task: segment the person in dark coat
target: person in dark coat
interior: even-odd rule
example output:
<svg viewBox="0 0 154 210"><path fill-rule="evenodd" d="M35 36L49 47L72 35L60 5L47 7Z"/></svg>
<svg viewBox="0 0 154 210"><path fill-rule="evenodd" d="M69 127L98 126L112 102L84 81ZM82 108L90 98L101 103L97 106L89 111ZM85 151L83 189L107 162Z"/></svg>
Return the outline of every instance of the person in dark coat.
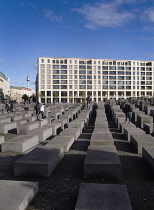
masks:
<svg viewBox="0 0 154 210"><path fill-rule="evenodd" d="M90 106L91 98L89 94L87 98L86 97L87 105L87 109L91 107Z"/></svg>
<svg viewBox="0 0 154 210"><path fill-rule="evenodd" d="M123 110L125 114L125 121L126 125L127 123L131 123L132 112L132 108L130 104L125 102L124 103L124 109Z"/></svg>
<svg viewBox="0 0 154 210"><path fill-rule="evenodd" d="M40 108L40 103L38 102L37 101L35 106L34 109L36 112L36 120L39 120Z"/></svg>

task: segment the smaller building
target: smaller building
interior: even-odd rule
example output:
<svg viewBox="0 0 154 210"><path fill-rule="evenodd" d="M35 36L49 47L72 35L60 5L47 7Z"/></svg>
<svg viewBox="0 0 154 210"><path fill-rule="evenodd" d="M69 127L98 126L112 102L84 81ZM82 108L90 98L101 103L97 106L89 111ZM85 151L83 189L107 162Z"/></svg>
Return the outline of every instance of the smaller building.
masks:
<svg viewBox="0 0 154 210"><path fill-rule="evenodd" d="M29 97L33 96L34 94L35 96L35 92L32 90L28 88L23 87L19 87L11 86L10 89L10 99L19 103L22 102L23 102L22 96L25 94Z"/></svg>
<svg viewBox="0 0 154 210"><path fill-rule="evenodd" d="M6 100L9 100L10 98L10 79L5 76L1 71L0 74L0 102L2 102Z"/></svg>

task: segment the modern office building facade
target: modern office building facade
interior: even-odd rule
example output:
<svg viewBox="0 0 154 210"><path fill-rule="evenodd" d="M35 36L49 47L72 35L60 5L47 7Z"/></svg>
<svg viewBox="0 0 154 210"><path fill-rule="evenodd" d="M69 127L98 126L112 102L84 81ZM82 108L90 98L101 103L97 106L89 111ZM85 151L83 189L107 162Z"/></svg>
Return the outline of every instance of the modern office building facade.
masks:
<svg viewBox="0 0 154 210"><path fill-rule="evenodd" d="M126 60L98 59L69 58L40 57L38 59L38 70L36 86L37 86L37 93L39 100L45 103L48 102L54 102L55 99L58 102L79 102L83 100L87 95L90 95L92 99L96 101L112 98L128 98L130 97L153 96L154 90L154 61Z"/></svg>

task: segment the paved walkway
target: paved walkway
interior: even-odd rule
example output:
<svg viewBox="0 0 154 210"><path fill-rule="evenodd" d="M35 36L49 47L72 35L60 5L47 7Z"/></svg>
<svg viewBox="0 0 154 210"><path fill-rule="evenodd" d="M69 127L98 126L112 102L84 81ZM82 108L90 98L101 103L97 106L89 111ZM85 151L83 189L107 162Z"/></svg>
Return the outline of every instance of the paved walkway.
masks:
<svg viewBox="0 0 154 210"><path fill-rule="evenodd" d="M109 118L109 127L115 141L115 145L117 149L122 165L122 181L100 180L93 179L85 180L83 177L83 165L89 143L90 138L94 127L95 116L94 115L87 129L85 129L83 134L80 135L79 139L75 141L68 153L64 157L58 166L54 171L50 178L43 178L37 179L33 178L29 179L25 178L15 178L13 175L13 162L19 158L24 154L0 153L0 180L8 179L9 180L16 180L35 181L39 181L39 192L28 207L27 210L74 210L81 182L91 183L91 182L95 183L108 184L112 183L118 184L122 184L126 185L127 189L130 199L133 210L150 210L154 209L154 179L151 175L149 170L144 166L141 156L134 153L131 148L130 143L126 141L123 135L117 130L112 122L111 118Z"/></svg>

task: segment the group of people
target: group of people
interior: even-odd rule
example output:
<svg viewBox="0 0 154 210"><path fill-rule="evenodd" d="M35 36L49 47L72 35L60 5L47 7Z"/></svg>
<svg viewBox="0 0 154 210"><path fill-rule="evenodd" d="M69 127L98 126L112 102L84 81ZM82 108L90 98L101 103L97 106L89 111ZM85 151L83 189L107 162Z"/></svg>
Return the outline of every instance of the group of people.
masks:
<svg viewBox="0 0 154 210"><path fill-rule="evenodd" d="M34 109L36 112L36 120L39 120L39 115L41 114L41 119L40 120L43 120L44 118L44 105L42 103L36 102L36 104L34 108Z"/></svg>

